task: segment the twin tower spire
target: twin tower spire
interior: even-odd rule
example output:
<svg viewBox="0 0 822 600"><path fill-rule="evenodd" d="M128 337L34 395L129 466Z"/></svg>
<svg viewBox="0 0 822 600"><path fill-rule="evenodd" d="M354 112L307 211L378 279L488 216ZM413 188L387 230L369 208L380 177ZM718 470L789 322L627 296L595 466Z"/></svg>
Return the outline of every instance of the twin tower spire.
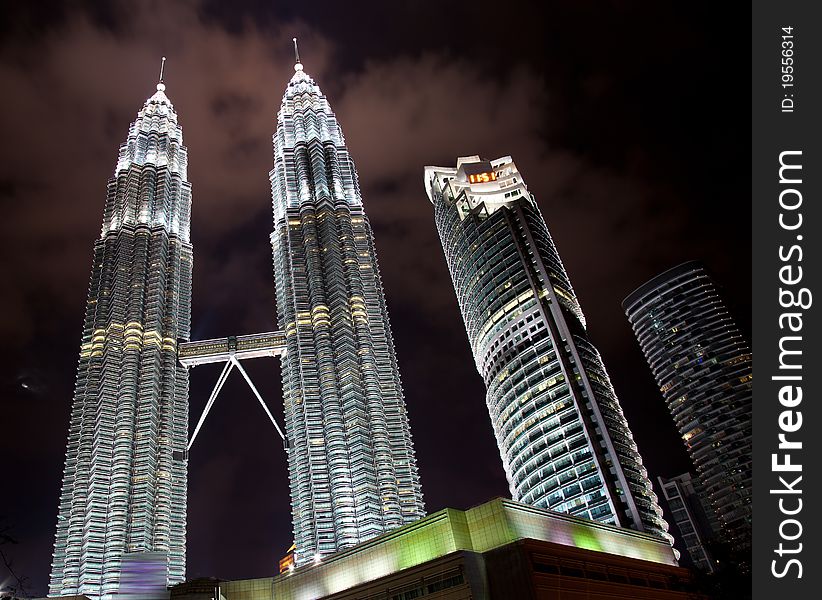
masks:
<svg viewBox="0 0 822 600"><path fill-rule="evenodd" d="M182 582L185 577L189 373L178 347L190 341L193 248L190 241L191 185L187 178L187 151L174 107L165 93L163 56L156 93L144 103L121 146L114 175L108 182L102 230L96 242L67 444L49 596L83 595L96 599L128 592L131 585L163 587ZM303 70L295 37L295 74L285 91L274 135L274 163L270 174L274 223L270 238L275 268L276 307L281 353L286 443L297 565L306 564L425 516L423 499L371 227L362 205L356 170L333 112L318 86Z"/></svg>

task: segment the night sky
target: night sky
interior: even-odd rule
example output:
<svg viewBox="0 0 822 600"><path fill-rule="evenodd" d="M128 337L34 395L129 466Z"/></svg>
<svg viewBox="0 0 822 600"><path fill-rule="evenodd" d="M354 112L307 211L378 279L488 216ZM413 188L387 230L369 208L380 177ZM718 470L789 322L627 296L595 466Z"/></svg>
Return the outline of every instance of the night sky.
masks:
<svg viewBox="0 0 822 600"><path fill-rule="evenodd" d="M513 156L541 208L586 315L591 339L599 347L650 475L670 476L688 470L688 459L619 304L625 296L649 278L687 259L702 259L714 275L746 336L750 330L750 126L749 23L713 3L608 1L540 3L539 7L513 2L213 2L4 3L0 35L0 266L0 332L4 356L0 366L0 455L2 462L0 522L20 543L1 547L34 596L46 594L71 402L94 239L99 235L106 186L129 124L154 89L161 56L166 55L167 93L176 107L189 153L189 178L193 186L192 240L194 245L193 339L276 329L269 234L272 228L268 176L275 115L293 67L292 36L299 36L301 59L335 109L359 173L364 203L374 229L427 509L466 508L509 493L484 401L484 387L473 360L423 185L424 165L453 166L458 155ZM292 540L286 461L282 444L240 376L232 374L191 452L189 467L188 577L250 578L271 575ZM273 358L244 363L277 417L282 415L279 362ZM192 430L221 368L210 364L191 371Z"/></svg>

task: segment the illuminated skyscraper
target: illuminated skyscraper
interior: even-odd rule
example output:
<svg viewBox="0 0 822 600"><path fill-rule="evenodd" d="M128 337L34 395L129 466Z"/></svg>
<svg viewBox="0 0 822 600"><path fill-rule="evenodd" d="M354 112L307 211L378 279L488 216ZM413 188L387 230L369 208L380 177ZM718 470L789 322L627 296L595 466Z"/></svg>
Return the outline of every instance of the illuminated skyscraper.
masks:
<svg viewBox="0 0 822 600"><path fill-rule="evenodd" d="M148 99L129 129L127 140L121 146L113 179L108 182L101 237L96 241L67 446L49 594L112 598L128 578L144 584L159 579L162 586L184 580L187 468L181 452L186 448L188 408L188 378L186 369L177 363L176 340L189 338L192 261L192 248L189 237L191 187L187 180L187 155L177 117L161 79L155 94Z"/></svg>
<svg viewBox="0 0 822 600"><path fill-rule="evenodd" d="M488 162L474 156L459 158L455 168L425 167L424 182L434 209L435 219L476 363L487 388L486 402L512 495L516 501L668 537L667 526L602 361L586 332L582 311L538 207L510 156Z"/></svg>
<svg viewBox="0 0 822 600"><path fill-rule="evenodd" d="M692 261L673 268L652 279L626 298L623 305L640 345L697 470L697 479L719 523L723 538L734 550L750 553L752 508L752 459L751 455L752 415L752 369L750 347L742 337L712 281L700 263Z"/></svg>
<svg viewBox="0 0 822 600"><path fill-rule="evenodd" d="M355 167L346 147L342 132L328 101L298 60L282 101L273 138L274 166L270 173L273 203L274 230L271 236L273 252L279 327L286 333L287 353L281 359L296 560L299 566L425 516L421 489L371 228L363 208Z"/></svg>

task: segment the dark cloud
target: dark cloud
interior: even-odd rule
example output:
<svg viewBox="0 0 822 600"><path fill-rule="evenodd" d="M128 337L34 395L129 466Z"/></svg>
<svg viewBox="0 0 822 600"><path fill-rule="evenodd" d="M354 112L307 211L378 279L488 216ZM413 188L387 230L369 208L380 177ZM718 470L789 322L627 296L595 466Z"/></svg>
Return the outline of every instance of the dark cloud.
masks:
<svg viewBox="0 0 822 600"><path fill-rule="evenodd" d="M583 305L592 338L602 352L651 475L670 475L687 468L687 459L619 306L623 297L650 277L680 261L701 257L713 271L747 331L750 323L749 269L750 219L747 207L747 114L719 111L704 93L720 74L741 107L749 88L736 72L718 72L716 56L748 62L744 44L735 44L730 16L698 3L686 7L637 2L577 3L538 7L397 3L291 5L278 3L163 2L56 4L45 2L12 6L0 37L0 131L4 132L0 155L0 253L4 286L0 299L0 329L7 356L0 370L5 435L1 447L17 492L4 495L0 509L17 528L16 559L40 595L45 593L76 360L93 242L99 232L105 189L128 125L153 89L161 55L167 55L166 84L184 130L194 199L192 233L195 250L193 333L198 338L273 329L276 321L269 240L271 140L280 99L292 71L291 36L299 34L304 65L330 97L358 168L366 209L373 224L428 509L473 505L508 491L487 411L422 181L424 165L453 165L458 155L513 156L539 203ZM251 577L269 575L291 541L287 474L282 446L241 377L231 377L191 453L189 501L189 574ZM275 414L281 413L279 364L261 360L247 366ZM204 366L192 371L192 421L197 418L220 371Z"/></svg>

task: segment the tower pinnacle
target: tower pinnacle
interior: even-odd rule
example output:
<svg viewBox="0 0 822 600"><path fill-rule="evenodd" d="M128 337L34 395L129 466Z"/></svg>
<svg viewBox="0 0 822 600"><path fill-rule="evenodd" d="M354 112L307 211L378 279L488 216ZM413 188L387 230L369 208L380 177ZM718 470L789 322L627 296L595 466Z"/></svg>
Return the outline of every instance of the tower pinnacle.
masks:
<svg viewBox="0 0 822 600"><path fill-rule="evenodd" d="M163 55L161 62L161 66L157 88L158 91L164 91L165 89L164 80L163 82L164 66L167 58Z"/></svg>
<svg viewBox="0 0 822 600"><path fill-rule="evenodd" d="M297 38L295 37L293 38L295 57L295 61L294 70L297 71L304 70L300 60L297 42Z"/></svg>

